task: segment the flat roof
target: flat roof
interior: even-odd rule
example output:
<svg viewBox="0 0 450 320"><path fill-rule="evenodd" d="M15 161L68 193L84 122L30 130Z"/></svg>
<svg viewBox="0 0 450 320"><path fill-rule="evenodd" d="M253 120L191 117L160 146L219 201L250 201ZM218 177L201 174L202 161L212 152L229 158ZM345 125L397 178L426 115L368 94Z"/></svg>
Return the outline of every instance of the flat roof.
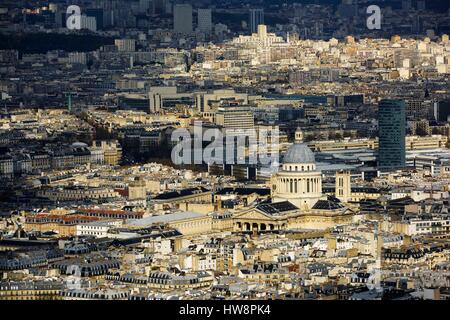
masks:
<svg viewBox="0 0 450 320"><path fill-rule="evenodd" d="M412 158L417 156L421 157L422 156L439 158L440 159L446 159L450 158L450 152L448 149L442 148L434 148L436 149L431 149L411 150L407 150L406 153L406 157L408 158Z"/></svg>
<svg viewBox="0 0 450 320"><path fill-rule="evenodd" d="M136 226L146 226L154 224L163 223L167 223L182 220L188 219L192 219L206 216L207 215L195 212L185 211L187 212L182 212L156 216L147 217L142 219L133 219L128 221L127 225Z"/></svg>

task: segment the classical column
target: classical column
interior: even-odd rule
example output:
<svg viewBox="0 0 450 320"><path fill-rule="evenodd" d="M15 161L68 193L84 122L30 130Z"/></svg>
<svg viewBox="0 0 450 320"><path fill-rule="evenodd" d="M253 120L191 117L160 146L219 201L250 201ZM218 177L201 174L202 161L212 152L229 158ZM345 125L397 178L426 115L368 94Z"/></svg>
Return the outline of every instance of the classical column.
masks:
<svg viewBox="0 0 450 320"><path fill-rule="evenodd" d="M316 182L316 193L319 193L319 179L317 178L315 178Z"/></svg>

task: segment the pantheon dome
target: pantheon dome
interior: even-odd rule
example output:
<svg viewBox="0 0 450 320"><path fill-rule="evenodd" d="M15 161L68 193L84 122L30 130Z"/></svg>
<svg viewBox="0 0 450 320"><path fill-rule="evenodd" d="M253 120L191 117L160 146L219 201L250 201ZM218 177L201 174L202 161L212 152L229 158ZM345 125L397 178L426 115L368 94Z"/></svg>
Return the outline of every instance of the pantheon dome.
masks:
<svg viewBox="0 0 450 320"><path fill-rule="evenodd" d="M322 179L321 172L316 169L315 159L314 154L308 146L304 143L294 143L287 151L282 162L282 166L279 171L274 177L272 188L272 194L274 202L287 201L302 209L307 210L313 207L316 202L322 197Z"/></svg>
<svg viewBox="0 0 450 320"><path fill-rule="evenodd" d="M315 159L314 154L308 146L304 143L294 143L287 151L285 155L283 160L283 164L309 163L315 163Z"/></svg>

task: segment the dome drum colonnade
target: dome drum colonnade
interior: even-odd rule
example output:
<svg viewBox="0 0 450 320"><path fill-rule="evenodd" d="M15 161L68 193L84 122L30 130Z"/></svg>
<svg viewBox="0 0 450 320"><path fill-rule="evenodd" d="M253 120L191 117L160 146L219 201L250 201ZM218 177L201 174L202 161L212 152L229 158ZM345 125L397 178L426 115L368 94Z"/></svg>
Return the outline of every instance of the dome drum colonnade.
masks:
<svg viewBox="0 0 450 320"><path fill-rule="evenodd" d="M275 177L274 185L272 186L273 192L273 197L275 202L288 200L299 208L306 209L310 209L322 196L322 179L321 172L316 169L315 158L313 153L305 143L294 143L288 150L283 160L282 168Z"/></svg>

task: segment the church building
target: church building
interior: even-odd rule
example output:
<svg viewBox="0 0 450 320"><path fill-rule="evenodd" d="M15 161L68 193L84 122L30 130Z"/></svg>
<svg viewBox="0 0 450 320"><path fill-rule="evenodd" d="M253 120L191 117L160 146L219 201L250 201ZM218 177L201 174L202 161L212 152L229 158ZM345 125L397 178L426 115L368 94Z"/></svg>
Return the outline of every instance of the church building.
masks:
<svg viewBox="0 0 450 320"><path fill-rule="evenodd" d="M339 225L351 223L354 212L348 208L336 197L324 195L322 191L322 176L321 171L317 169L314 154L306 144L297 140L287 151L282 162L279 172L273 176L271 189L272 199L271 203L264 203L235 214L233 218L233 231L255 231L260 232L276 230L311 229L322 230ZM346 198L343 193L340 198Z"/></svg>

